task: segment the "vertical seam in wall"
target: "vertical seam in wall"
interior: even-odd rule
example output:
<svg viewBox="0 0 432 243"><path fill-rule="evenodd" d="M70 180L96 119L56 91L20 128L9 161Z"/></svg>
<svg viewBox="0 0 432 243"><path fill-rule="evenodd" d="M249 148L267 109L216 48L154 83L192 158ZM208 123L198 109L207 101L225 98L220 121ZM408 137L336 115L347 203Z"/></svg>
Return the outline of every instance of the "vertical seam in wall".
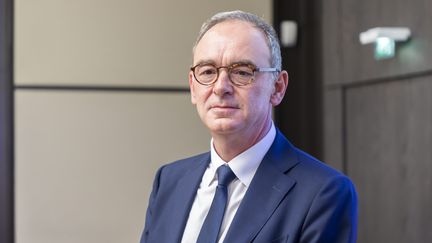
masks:
<svg viewBox="0 0 432 243"><path fill-rule="evenodd" d="M341 116L342 122L341 120L342 132L342 138L341 136L342 144L342 170L347 176L348 174L348 151L347 136L348 138L347 130L348 132L347 125L347 103L346 105L347 100L346 96L347 88L342 86L341 91L341 96L342 101L341 102Z"/></svg>
<svg viewBox="0 0 432 243"><path fill-rule="evenodd" d="M10 65L11 69L10 72L11 77L10 90L11 99L10 102L11 116L10 120L11 124L10 127L11 145L11 186L12 184L11 193L11 216L12 214L11 225L12 230L11 234L12 242L16 242L16 230L15 207L15 98L14 83L15 85L14 61L15 47L14 49L15 33L15 23L14 19L15 7L15 0L10 0L11 7L11 11L10 15L11 21L11 25L10 23L11 28L10 32L11 34L10 55Z"/></svg>
<svg viewBox="0 0 432 243"><path fill-rule="evenodd" d="M321 158L323 158L324 150L324 126L323 128L324 120L324 104L323 100L324 94L323 60L323 26L322 22L323 14L323 1L318 1L318 5L316 13L315 24L318 29L316 32L318 36L317 39L319 40L317 45L317 49L316 53L318 58L315 58L318 63L315 69L318 74L317 78L318 80L317 85L319 88L319 92L317 92L317 98L318 110L316 110L316 117L318 121L316 124L317 143L316 144L317 155Z"/></svg>
<svg viewBox="0 0 432 243"><path fill-rule="evenodd" d="M344 21L337 21L338 24L337 27L339 31L337 31L337 37L338 43L335 44L339 45L344 42L343 41L342 32L343 28L342 23ZM343 48L339 48L340 52L336 52L340 55L337 59L341 68L340 69L341 71L344 70L344 63L345 63L343 59L344 55L343 54L344 49ZM341 0L339 0L336 5L337 9L337 13L338 17L336 18L337 20L342 19L343 12L342 9L342 5ZM343 72L340 72L338 76L344 78ZM341 80L338 81L341 82Z"/></svg>
<svg viewBox="0 0 432 243"><path fill-rule="evenodd" d="M342 161L342 171L348 176L348 153L347 148L348 150L347 139L347 113L346 94L347 88L342 85L341 90L341 118L342 119L341 124L341 128L342 132L341 136L342 144L342 149L341 153ZM341 31L337 31L337 37L338 43L343 43L342 40L342 21L337 21L337 28ZM342 1L338 0L336 5L338 18L336 19L341 19L343 14ZM338 53L340 56L336 59L339 61L340 71L344 70L343 49L342 47ZM343 79L344 77L343 72L339 72L339 79ZM340 83L343 80L339 80Z"/></svg>

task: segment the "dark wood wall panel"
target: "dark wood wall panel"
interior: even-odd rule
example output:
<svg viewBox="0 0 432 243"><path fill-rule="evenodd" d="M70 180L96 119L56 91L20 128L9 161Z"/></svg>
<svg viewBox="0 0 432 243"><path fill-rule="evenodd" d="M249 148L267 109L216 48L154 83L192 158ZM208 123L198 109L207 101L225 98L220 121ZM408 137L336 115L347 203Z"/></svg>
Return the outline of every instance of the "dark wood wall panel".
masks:
<svg viewBox="0 0 432 243"><path fill-rule="evenodd" d="M347 89L346 95L347 171L356 184L360 202L358 243L388 242L396 243L417 242L432 242L431 220L432 216L432 105L432 75L419 78L365 86Z"/></svg>
<svg viewBox="0 0 432 243"><path fill-rule="evenodd" d="M344 171L344 148L343 119L344 116L343 111L343 89L329 89L324 92L323 121L323 155L324 161L332 167L341 171Z"/></svg>
<svg viewBox="0 0 432 243"><path fill-rule="evenodd" d="M322 6L321 23L322 40L321 44L323 88L323 152L325 160L351 177L355 183L359 198L359 222L358 243L379 243L432 242L432 232L429 227L432 216L432 148L432 27L432 0L367 0L363 1L349 0L331 0L319 2ZM359 41L359 33L374 27L391 27L394 26L409 27L412 32L412 38L408 43L398 44L395 58L375 61L373 44L362 46Z"/></svg>
<svg viewBox="0 0 432 243"><path fill-rule="evenodd" d="M13 43L13 0L0 0L0 243L14 243L14 202L13 198L14 192L14 169L13 120Z"/></svg>
<svg viewBox="0 0 432 243"><path fill-rule="evenodd" d="M432 0L368 0L364 1L350 0L340 0L336 3L332 0L331 6L325 6L324 19L324 35L327 40L323 41L324 52L335 54L326 56L328 63L324 63L330 71L330 75L325 75L327 84L343 84L367 81L427 71L432 71ZM384 27L401 26L410 28L414 36L409 42L397 45L397 56L391 59L378 61L374 60L374 44L361 45L359 41L359 34L367 29L380 26ZM339 71L341 78L333 78Z"/></svg>
<svg viewBox="0 0 432 243"><path fill-rule="evenodd" d="M320 20L321 6L318 1L310 0L293 0L289 1L281 0L273 0L273 21L275 29L279 34L280 23L285 20L295 21L298 25L298 38L296 46L292 47L281 47L282 61L283 69L288 71L289 75L289 85L284 99L280 105L275 108L275 121L277 125L281 130L296 146L317 157L320 158L322 153L321 148L321 98L322 94L321 89L322 82L321 77L320 40Z"/></svg>
<svg viewBox="0 0 432 243"><path fill-rule="evenodd" d="M342 76L342 51L340 37L341 39L341 26L342 22L340 18L341 7L338 0L321 0L324 2L321 3L322 7L321 21L322 43L321 42L322 50L322 72L323 82L324 86L330 84L335 84L340 83Z"/></svg>

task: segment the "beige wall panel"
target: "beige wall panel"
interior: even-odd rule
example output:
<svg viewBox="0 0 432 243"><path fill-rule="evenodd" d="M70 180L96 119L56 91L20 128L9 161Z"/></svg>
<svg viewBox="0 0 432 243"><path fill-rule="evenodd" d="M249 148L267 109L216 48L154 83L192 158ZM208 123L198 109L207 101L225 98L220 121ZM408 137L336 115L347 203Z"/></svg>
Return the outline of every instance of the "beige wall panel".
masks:
<svg viewBox="0 0 432 243"><path fill-rule="evenodd" d="M265 0L222 0L218 1L208 0L160 1L126 0L65 0L61 1L45 0L34 1L30 0L16 0L15 5L15 84L94 85L126 85L187 86L187 75L191 62L191 48L202 22L216 12L228 10L241 9L255 13L271 21L271 0Z"/></svg>
<svg viewBox="0 0 432 243"><path fill-rule="evenodd" d="M16 199L16 227L17 243L129 243L138 242L143 226L147 201L155 171L161 164L209 149L209 135L199 119L187 93L112 93L84 92L16 91L16 183L15 187Z"/></svg>

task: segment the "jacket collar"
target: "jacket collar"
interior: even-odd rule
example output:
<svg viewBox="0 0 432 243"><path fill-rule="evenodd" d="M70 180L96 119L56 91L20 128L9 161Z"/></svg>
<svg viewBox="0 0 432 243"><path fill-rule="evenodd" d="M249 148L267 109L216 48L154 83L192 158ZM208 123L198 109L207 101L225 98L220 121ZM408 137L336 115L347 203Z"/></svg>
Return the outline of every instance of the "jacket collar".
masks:
<svg viewBox="0 0 432 243"><path fill-rule="evenodd" d="M206 153L202 155L197 157L196 157L192 167L178 180L176 188L173 192L172 198L176 199L173 206L173 211L171 212L172 216L170 219L169 225L170 233L168 235L162 236L167 238L166 242L180 242L182 237L185 226L188 219L190 210L192 206L197 191L203 175L210 161L210 153Z"/></svg>
<svg viewBox="0 0 432 243"><path fill-rule="evenodd" d="M254 177L248 190L245 195L233 220L224 242L251 242L275 210L285 196L295 184L295 180L284 174L299 163L295 153L295 149L281 133L278 129L277 131L276 138L259 167Z"/></svg>
<svg viewBox="0 0 432 243"><path fill-rule="evenodd" d="M295 184L295 180L284 174L299 163L294 148L277 128L275 140L261 163L239 207L224 241L225 242L251 242L285 196ZM196 162L184 175L178 182L172 198L176 198L175 206L169 224L171 234L165 236L168 240L165 242L180 242L195 196L203 175L210 161L210 153L206 153L195 158Z"/></svg>

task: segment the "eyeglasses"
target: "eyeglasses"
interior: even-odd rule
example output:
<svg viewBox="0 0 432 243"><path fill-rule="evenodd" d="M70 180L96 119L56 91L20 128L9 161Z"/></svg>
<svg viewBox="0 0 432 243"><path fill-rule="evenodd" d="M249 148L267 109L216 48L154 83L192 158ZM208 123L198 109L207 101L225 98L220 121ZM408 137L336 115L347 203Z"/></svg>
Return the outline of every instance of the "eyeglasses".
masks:
<svg viewBox="0 0 432 243"><path fill-rule="evenodd" d="M242 86L250 84L254 81L256 72L279 72L279 70L275 68L259 68L251 64L239 63L235 63L228 66L223 66L217 67L212 64L198 64L190 68L191 72L192 71L196 81L201 84L208 86L214 84L217 80L219 76L220 69L225 68L227 69L229 80L234 84L238 86Z"/></svg>

